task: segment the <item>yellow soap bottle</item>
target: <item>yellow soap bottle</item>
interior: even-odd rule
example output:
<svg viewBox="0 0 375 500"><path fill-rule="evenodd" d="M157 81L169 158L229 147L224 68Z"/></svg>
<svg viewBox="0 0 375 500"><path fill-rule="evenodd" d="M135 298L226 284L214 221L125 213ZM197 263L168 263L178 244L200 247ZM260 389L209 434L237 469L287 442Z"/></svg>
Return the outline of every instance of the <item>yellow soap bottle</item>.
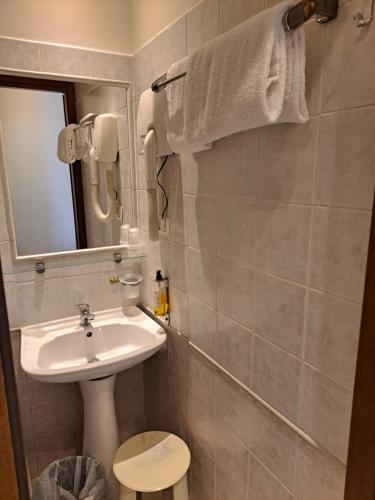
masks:
<svg viewBox="0 0 375 500"><path fill-rule="evenodd" d="M163 317L168 320L169 307L168 286L168 279L162 276L162 273L159 269L156 273L154 284L154 314L157 316Z"/></svg>

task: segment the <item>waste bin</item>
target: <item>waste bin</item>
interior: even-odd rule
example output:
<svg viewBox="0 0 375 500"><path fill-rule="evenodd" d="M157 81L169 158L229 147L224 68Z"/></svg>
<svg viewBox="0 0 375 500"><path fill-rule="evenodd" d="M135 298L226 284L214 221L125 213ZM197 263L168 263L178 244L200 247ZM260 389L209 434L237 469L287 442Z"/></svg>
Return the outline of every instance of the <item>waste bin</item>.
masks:
<svg viewBox="0 0 375 500"><path fill-rule="evenodd" d="M52 462L42 473L35 483L33 489L32 500L106 500L106 491L104 471L100 463L97 459L85 456L73 456Z"/></svg>

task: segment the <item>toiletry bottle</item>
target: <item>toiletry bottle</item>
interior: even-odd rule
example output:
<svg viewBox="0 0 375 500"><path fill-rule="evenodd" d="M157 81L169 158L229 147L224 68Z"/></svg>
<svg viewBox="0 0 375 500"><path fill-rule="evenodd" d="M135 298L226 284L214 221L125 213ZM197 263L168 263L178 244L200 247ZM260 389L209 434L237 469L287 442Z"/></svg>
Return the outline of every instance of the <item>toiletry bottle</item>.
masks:
<svg viewBox="0 0 375 500"><path fill-rule="evenodd" d="M159 269L156 273L154 284L154 312L156 316L164 317L164 319L168 319L169 308L168 285L168 279L162 276L162 273Z"/></svg>

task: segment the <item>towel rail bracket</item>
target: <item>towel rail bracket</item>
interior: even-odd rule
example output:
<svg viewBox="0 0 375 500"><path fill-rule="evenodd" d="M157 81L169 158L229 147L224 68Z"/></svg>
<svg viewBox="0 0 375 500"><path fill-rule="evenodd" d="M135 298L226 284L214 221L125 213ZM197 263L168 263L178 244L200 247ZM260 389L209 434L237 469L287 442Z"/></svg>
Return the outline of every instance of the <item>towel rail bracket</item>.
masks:
<svg viewBox="0 0 375 500"><path fill-rule="evenodd" d="M313 16L315 16L318 23L326 23L336 18L338 10L338 0L303 0L286 12L283 19L283 23L286 31L293 31L302 25Z"/></svg>
<svg viewBox="0 0 375 500"><path fill-rule="evenodd" d="M313 16L315 16L317 23L325 23L335 19L337 17L338 7L338 0L302 0L285 13L283 20L284 29L289 32L293 31L302 25ZM164 74L152 83L151 88L153 92L158 93L165 89L167 85L187 75L185 72L168 79L166 74Z"/></svg>

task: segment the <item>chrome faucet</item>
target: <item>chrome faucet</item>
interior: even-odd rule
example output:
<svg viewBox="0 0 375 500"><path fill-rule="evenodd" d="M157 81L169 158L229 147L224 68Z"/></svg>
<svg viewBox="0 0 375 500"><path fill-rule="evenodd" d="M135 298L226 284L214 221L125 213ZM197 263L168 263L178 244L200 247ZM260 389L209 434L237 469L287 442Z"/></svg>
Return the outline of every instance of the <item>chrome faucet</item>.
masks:
<svg viewBox="0 0 375 500"><path fill-rule="evenodd" d="M95 319L95 314L94 314L90 312L90 308L88 304L78 304L79 309L80 313L80 325L84 327L90 327L91 325L91 321Z"/></svg>

